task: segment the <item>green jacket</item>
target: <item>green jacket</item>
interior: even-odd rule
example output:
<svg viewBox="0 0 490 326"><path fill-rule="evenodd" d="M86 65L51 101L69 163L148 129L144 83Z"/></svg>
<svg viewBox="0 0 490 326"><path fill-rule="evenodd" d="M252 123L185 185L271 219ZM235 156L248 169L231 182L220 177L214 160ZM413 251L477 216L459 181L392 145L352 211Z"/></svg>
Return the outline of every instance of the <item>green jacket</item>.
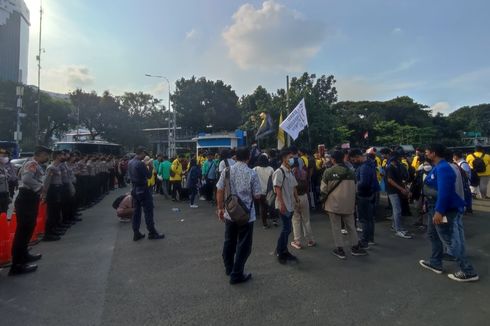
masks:
<svg viewBox="0 0 490 326"><path fill-rule="evenodd" d="M161 162L159 165L158 171L158 175L162 177L164 181L165 180L169 180L170 178L170 170L172 163L169 161L168 160Z"/></svg>
<svg viewBox="0 0 490 326"><path fill-rule="evenodd" d="M321 191L323 196L329 195L325 200L325 204L324 208L327 212L342 215L350 215L354 214L355 208L356 195L355 176L354 172L344 165L336 165L326 170L323 175L321 185Z"/></svg>

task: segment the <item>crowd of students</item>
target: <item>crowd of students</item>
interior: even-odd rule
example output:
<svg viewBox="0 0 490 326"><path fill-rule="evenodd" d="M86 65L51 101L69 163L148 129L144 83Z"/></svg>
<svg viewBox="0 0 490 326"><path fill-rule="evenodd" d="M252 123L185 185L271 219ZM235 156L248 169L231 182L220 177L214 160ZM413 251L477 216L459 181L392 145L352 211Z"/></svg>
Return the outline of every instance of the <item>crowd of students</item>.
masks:
<svg viewBox="0 0 490 326"><path fill-rule="evenodd" d="M416 226L426 229L432 246L431 259L419 261L421 266L438 274L442 273L442 260L457 260L461 271L447 275L451 279L462 282L477 281L479 276L466 258L464 231L462 219L463 215L472 212L472 200L486 194L490 169L490 157L479 147L465 159L461 152L451 152L441 145L435 143L423 151L419 148L412 157L408 157L402 148L391 149L385 148L377 152L375 148L346 150L336 149L323 155L320 151L312 155L306 150L299 150L293 147L278 153L274 151L264 152L255 147L238 157L231 155L240 162L249 164L247 171L242 163L235 169L231 163L221 175L217 185L218 193L218 215L226 224L225 241L223 256L226 270L232 284L247 282L252 276L242 273L245 262L251 250L251 242L243 240L249 238L252 231L248 225L240 225L233 217L234 207L228 208L227 198L234 193L242 197L244 210L251 199L255 204L255 209L250 212L250 224L259 216L265 229L271 219L276 226L281 219L282 228L276 249L278 261L282 264L298 260L290 251L288 246L297 249L316 246L310 221L310 210L317 208L326 212L330 218L334 248L332 253L340 259L346 259L344 240L346 234L349 241L349 251L354 256L366 256L369 248L375 245L375 211L380 202L380 193L386 193L391 210L392 228L395 235L402 239L412 239L413 235L407 231L405 216L411 215L410 204L415 202L419 216ZM226 192L227 177L231 188ZM289 239L291 231L294 235L291 243Z"/></svg>

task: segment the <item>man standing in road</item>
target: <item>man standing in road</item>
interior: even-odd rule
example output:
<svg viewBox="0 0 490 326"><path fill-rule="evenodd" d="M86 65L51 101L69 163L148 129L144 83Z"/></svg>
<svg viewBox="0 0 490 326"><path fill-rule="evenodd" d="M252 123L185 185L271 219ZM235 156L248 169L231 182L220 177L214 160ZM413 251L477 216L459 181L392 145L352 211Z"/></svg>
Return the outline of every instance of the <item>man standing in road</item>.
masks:
<svg viewBox="0 0 490 326"><path fill-rule="evenodd" d="M252 276L251 274L244 274L244 267L252 249L252 243L254 222L256 218L255 210L253 206L254 200L260 198L261 188L259 178L255 171L249 168L247 164L250 157L250 151L246 148L242 148L237 150L237 163L223 171L217 185L217 192L218 214L219 219L225 222L225 240L222 254L226 272L226 275L230 276L230 284L244 283L250 280ZM228 174L230 185L230 193L239 197L245 207L251 207L249 221L244 225L239 225L231 219L224 207L225 199L225 182Z"/></svg>
<svg viewBox="0 0 490 326"><path fill-rule="evenodd" d="M134 201L134 212L132 221L133 231L134 233L133 240L137 241L142 239L146 236L140 232L141 216L141 209L143 208L145 216L145 220L148 232L149 232L148 239L152 240L163 239L164 235L157 232L154 225L153 211L154 207L153 202L153 198L147 182L148 178L150 178L152 172L148 170L142 161L147 154L143 148L137 148L135 157L129 162L129 174L132 185L132 190L131 194Z"/></svg>
<svg viewBox="0 0 490 326"><path fill-rule="evenodd" d="M12 265L9 274L11 276L33 272L37 270L37 265L31 263L41 259L42 254L32 254L28 252L28 245L34 231L40 202L45 193L43 190L43 182L44 172L40 165L46 163L49 159L50 149L43 147L38 147L35 152L33 158L28 159L20 170L19 191L15 201L15 207L17 215L17 226L14 237L12 249Z"/></svg>
<svg viewBox="0 0 490 326"><path fill-rule="evenodd" d="M162 190L164 197L165 195L165 199L169 199L170 187L170 172L172 164L169 160L167 155L163 156L163 160L164 161L159 164L158 172L157 170L158 175L162 180Z"/></svg>
<svg viewBox="0 0 490 326"><path fill-rule="evenodd" d="M475 187L475 193L478 199L486 198L490 198L490 155L486 154L482 146L476 146L474 153L468 155L466 159L468 163L471 168L473 173L477 173L479 180L479 186Z"/></svg>
<svg viewBox="0 0 490 326"><path fill-rule="evenodd" d="M455 258L461 270L453 274L447 274L450 279L460 282L469 282L476 281L480 278L466 257L464 233L461 220L464 213L465 203L463 185L461 179L457 177L456 171L444 160L446 149L443 145L437 144L433 144L428 147L426 151L426 157L433 162L434 167L425 179L426 191L429 209L428 233L432 248L430 260L419 260L421 266L438 274L443 274L443 268L442 264L444 253L444 246Z"/></svg>
<svg viewBox="0 0 490 326"><path fill-rule="evenodd" d="M177 192L179 196L179 200L180 200L182 189L182 187L181 182L182 184L183 167L181 161L181 157L179 154L172 163L170 171L170 180L172 191L172 199L173 201L177 201Z"/></svg>
<svg viewBox="0 0 490 326"><path fill-rule="evenodd" d="M280 264L285 264L289 261L297 261L297 258L289 252L288 247L289 236L292 230L292 218L295 205L299 203L299 199L296 191L297 183L295 176L291 173L291 167L295 165L295 160L293 156L293 152L289 149L286 149L281 152L280 156L282 161L282 166L273 173L273 184L276 195L275 207L279 211L282 222L282 229L277 244L276 253Z"/></svg>

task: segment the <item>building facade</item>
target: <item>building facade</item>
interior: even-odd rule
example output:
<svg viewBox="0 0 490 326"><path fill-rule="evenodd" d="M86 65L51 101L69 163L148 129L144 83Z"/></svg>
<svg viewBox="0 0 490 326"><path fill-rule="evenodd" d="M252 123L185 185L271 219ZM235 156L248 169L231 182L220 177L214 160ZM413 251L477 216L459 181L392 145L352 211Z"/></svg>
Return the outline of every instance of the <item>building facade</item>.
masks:
<svg viewBox="0 0 490 326"><path fill-rule="evenodd" d="M27 84L28 64L29 29L30 23L30 14L24 0L0 0L0 80L7 80Z"/></svg>

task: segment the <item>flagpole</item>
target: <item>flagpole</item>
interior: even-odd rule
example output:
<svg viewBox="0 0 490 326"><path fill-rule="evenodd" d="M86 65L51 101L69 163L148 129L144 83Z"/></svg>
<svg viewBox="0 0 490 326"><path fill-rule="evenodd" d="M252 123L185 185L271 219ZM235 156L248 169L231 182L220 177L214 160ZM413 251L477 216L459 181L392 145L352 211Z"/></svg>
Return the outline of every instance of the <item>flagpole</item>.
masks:
<svg viewBox="0 0 490 326"><path fill-rule="evenodd" d="M287 114L286 117L290 114L289 101L289 75L287 75L286 78L286 110ZM287 147L290 147L291 145L291 138L288 133L287 136L287 142L286 140Z"/></svg>

